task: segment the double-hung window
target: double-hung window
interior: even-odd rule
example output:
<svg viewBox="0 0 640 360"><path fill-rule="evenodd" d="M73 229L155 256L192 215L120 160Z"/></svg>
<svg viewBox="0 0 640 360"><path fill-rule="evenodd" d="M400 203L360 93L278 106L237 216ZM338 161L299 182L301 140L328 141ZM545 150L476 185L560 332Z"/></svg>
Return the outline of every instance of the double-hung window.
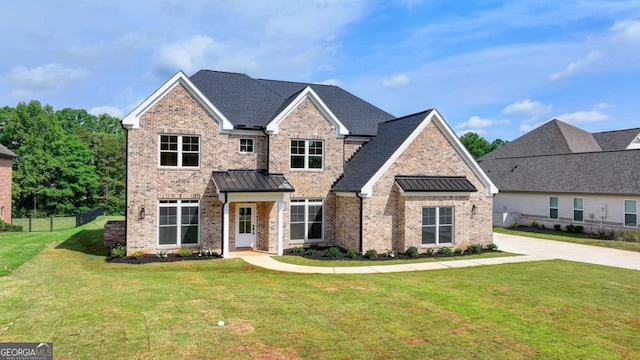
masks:
<svg viewBox="0 0 640 360"><path fill-rule="evenodd" d="M306 241L313 240L321 240L323 237L323 208L322 199L290 199L290 240L302 240Z"/></svg>
<svg viewBox="0 0 640 360"><path fill-rule="evenodd" d="M582 198L573 198L573 220L579 222L583 222L584 220L584 199Z"/></svg>
<svg viewBox="0 0 640 360"><path fill-rule="evenodd" d="M637 204L637 200L624 200L624 227L638 227L637 218L638 209Z"/></svg>
<svg viewBox="0 0 640 360"><path fill-rule="evenodd" d="M549 218L552 219L557 219L559 218L558 211L559 210L558 203L558 197L550 197L549 200Z"/></svg>
<svg viewBox="0 0 640 360"><path fill-rule="evenodd" d="M434 245L453 244L454 240L453 224L454 218L454 207L424 207L422 210L422 245Z"/></svg>
<svg viewBox="0 0 640 360"><path fill-rule="evenodd" d="M159 200L159 245L172 245L177 246L198 244L199 240L199 200Z"/></svg>
<svg viewBox="0 0 640 360"><path fill-rule="evenodd" d="M160 135L160 166L175 167L198 167L200 164L200 145L198 136L174 135Z"/></svg>
<svg viewBox="0 0 640 360"><path fill-rule="evenodd" d="M239 149L240 153L253 153L254 151L254 140L250 138L242 138L238 141L240 141L240 147Z"/></svg>
<svg viewBox="0 0 640 360"><path fill-rule="evenodd" d="M290 149L291 158L290 160L292 169L323 169L323 141L315 140L291 140Z"/></svg>

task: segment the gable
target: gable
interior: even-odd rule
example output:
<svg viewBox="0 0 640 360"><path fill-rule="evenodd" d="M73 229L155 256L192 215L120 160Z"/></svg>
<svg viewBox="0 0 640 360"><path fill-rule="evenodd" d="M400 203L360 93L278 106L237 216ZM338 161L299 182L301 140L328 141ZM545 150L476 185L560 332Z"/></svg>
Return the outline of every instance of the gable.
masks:
<svg viewBox="0 0 640 360"><path fill-rule="evenodd" d="M225 116L194 86L186 75L181 70L166 82L150 96L139 105L122 120L122 124L127 130L139 128L140 120L143 115L147 112L159 101L169 94L174 89L178 86L181 86L191 94L198 102L211 116L218 124L220 133L233 130L233 126Z"/></svg>

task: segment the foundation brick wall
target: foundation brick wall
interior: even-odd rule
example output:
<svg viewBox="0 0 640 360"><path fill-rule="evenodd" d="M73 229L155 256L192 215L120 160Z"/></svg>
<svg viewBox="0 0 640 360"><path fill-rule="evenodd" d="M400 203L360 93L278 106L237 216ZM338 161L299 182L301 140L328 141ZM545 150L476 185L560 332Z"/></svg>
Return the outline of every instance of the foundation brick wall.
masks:
<svg viewBox="0 0 640 360"><path fill-rule="evenodd" d="M106 223L103 230L103 239L105 247L109 248L113 246L114 244L119 243L126 245L126 234L125 236L126 229L124 220L111 220Z"/></svg>
<svg viewBox="0 0 640 360"><path fill-rule="evenodd" d="M404 252L408 246L416 246L421 244L421 208L424 206L455 205L455 246L465 246L471 243L485 244L492 241L492 197L487 197L485 187L439 129L433 123L429 123L413 142L377 182L373 189L373 197L364 199L364 221L366 230L364 234L365 251L370 248L382 253L393 244L394 250ZM395 175L426 175L449 176L465 176L479 190L468 197L442 198L422 198L402 197L395 182ZM477 208L477 215L471 215L471 208L474 204Z"/></svg>
<svg viewBox="0 0 640 360"><path fill-rule="evenodd" d="M12 219L11 215L12 195L12 160L7 158L0 158L0 209L4 207L4 210L0 212L3 216L1 219L10 224Z"/></svg>

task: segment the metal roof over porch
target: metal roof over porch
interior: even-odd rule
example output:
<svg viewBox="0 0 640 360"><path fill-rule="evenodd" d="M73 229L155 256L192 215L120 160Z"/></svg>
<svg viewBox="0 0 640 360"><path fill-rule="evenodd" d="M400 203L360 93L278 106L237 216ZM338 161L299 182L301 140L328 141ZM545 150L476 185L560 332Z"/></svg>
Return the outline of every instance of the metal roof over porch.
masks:
<svg viewBox="0 0 640 360"><path fill-rule="evenodd" d="M230 170L226 171L214 171L212 174L212 179L218 191L222 193L237 192L293 192L294 189L290 182L281 174L266 174L266 172L261 170Z"/></svg>
<svg viewBox="0 0 640 360"><path fill-rule="evenodd" d="M394 178L396 182L404 192L476 192L477 188L464 176L403 176L399 175Z"/></svg>

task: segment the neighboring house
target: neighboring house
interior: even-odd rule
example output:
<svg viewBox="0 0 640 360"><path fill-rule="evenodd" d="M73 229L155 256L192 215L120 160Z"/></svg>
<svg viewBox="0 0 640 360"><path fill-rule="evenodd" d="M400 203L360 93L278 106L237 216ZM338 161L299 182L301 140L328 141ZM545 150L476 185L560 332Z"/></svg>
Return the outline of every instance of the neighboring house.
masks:
<svg viewBox="0 0 640 360"><path fill-rule="evenodd" d="M492 199L497 189L461 144L451 129L435 109L397 119L376 107L335 86L257 79L241 74L202 70L189 78L180 71L124 118L122 123L127 132L127 191L126 240L128 253L138 250L151 253L161 250L174 251L182 246L212 248L225 254L239 248L249 248L280 254L287 248L315 243L340 246L358 251L391 249L403 252L408 247L465 246L472 242L486 244L492 240Z"/></svg>
<svg viewBox="0 0 640 360"><path fill-rule="evenodd" d="M587 132L558 120L554 119L479 159L480 165L501 190L494 200L494 224L500 226L511 226L516 219L522 225L529 225L533 220L550 228L559 223L562 227L571 224L584 226L586 232L606 231L637 228L640 197L640 128L596 133Z"/></svg>
<svg viewBox="0 0 640 360"><path fill-rule="evenodd" d="M0 144L0 219L11 224L12 186L12 159L17 157L11 150L7 149L4 145Z"/></svg>

